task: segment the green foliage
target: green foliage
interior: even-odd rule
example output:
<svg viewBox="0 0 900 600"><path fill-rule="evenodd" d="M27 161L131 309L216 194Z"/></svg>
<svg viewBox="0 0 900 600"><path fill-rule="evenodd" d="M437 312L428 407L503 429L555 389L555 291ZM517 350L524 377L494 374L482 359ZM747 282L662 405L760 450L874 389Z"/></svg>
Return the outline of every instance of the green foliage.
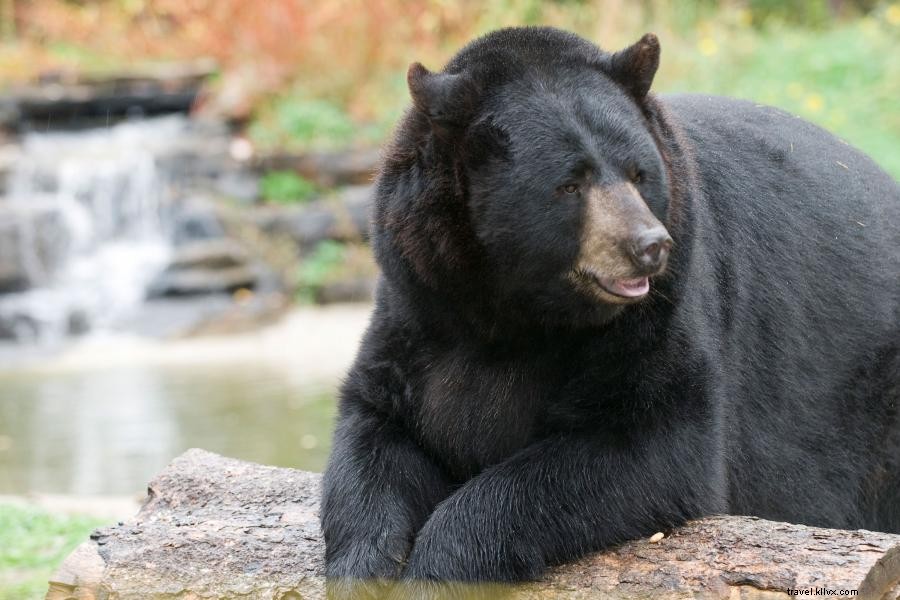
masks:
<svg viewBox="0 0 900 600"><path fill-rule="evenodd" d="M260 191L265 201L284 204L301 203L307 202L318 195L319 190L317 186L307 179L291 171L272 171L263 175L260 181Z"/></svg>
<svg viewBox="0 0 900 600"><path fill-rule="evenodd" d="M760 24L773 21L816 27L823 27L832 21L836 15L833 0L808 0L785 2L781 0L747 0L747 8L752 14L754 23ZM840 3L845 11L864 14L872 10L878 4L877 0L848 0Z"/></svg>
<svg viewBox="0 0 900 600"><path fill-rule="evenodd" d="M101 52L89 47L63 41L49 41L46 46L47 52L65 64L77 65L80 71L90 73L100 73L117 69L122 69L122 61L118 58L107 53Z"/></svg>
<svg viewBox="0 0 900 600"><path fill-rule="evenodd" d="M653 90L661 93L686 91L727 95L775 105L817 123L868 153L896 177L900 177L900 115L895 106L900 93L900 61L893 60L900 40L900 1L846 0L837 14L829 0L808 0L788 3L765 0L721 3L709 0L673 3L656 0L642 0L615 14L622 27L635 32L618 40L596 40L606 47L615 49L645 31L657 31L663 44L663 61ZM402 65L379 76L382 83L361 101L374 115L374 124L359 125L336 102L311 101L292 89L274 99L266 110L260 111L252 128L261 146L295 149L339 146L359 142L380 143L409 101ZM482 5L474 30L460 37L463 41L482 31L506 24L547 23L575 30L595 39L594 2L575 0L540 3L533 0L493 0ZM447 42L447 53L456 50L459 44Z"/></svg>
<svg viewBox="0 0 900 600"><path fill-rule="evenodd" d="M891 22L900 18L889 10L822 31L773 24L760 31L732 26L717 26L708 23L698 29L693 48L676 47L666 55L671 58L662 65L656 89L669 92L705 92L744 98L779 107L821 125L866 152L896 177L900 179L900 113L896 108L900 90L900 61L891 60L900 41L900 23Z"/></svg>
<svg viewBox="0 0 900 600"><path fill-rule="evenodd" d="M296 296L299 301L305 303L314 303L318 292L341 267L345 261L346 253L346 248L344 244L331 240L326 240L319 243L310 255L303 260L299 267L297 275L297 291Z"/></svg>
<svg viewBox="0 0 900 600"><path fill-rule="evenodd" d="M345 146L365 135L371 128L361 127L336 103L323 100L307 98L293 90L288 90L273 98L259 110L256 117L249 130L250 137L259 147L298 150L313 148L332 148Z"/></svg>
<svg viewBox="0 0 900 600"><path fill-rule="evenodd" d="M894 106L898 84L896 52L900 38L900 0L635 0L490 0L460 8L457 3L433 0L387 1L374 4L353 0L341 11L326 11L328 27L305 31L308 10L271 10L267 3L248 3L237 0L201 0L200 5L228 5L235 10L207 11L188 5L128 0L95 3L31 0L38 9L20 14L16 41L0 42L0 88L12 81L26 81L41 72L64 69L99 71L111 65L132 69L138 57L154 60L211 56L221 62L223 91L233 85L254 105L249 135L262 152L337 148L358 143L381 144L409 101L404 74L413 59L437 69L464 43L489 30L508 25L543 24L573 30L609 49L618 49L650 30L662 40L663 59L655 91L683 90L731 95L776 105L816 121L867 151L896 175L900 175L898 112ZM237 13L245 14L246 27L235 28L232 19L214 17ZM283 31L304 31L286 45ZM243 75L255 72L262 59L268 67L257 77Z"/></svg>
<svg viewBox="0 0 900 600"><path fill-rule="evenodd" d="M47 581L52 572L73 548L85 540L92 530L104 523L94 518L57 516L37 509L15 505L0 504L0 600L26 600L43 598L47 590Z"/></svg>

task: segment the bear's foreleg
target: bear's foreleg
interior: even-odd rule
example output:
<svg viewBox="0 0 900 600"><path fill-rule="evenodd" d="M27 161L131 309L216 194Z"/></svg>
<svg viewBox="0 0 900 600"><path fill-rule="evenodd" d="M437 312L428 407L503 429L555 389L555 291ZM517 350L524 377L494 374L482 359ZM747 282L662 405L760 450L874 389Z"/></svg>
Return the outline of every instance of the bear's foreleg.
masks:
<svg viewBox="0 0 900 600"><path fill-rule="evenodd" d="M394 598L496 598L497 590L484 583L525 581L539 577L548 565L565 562L624 540L638 538L679 525L689 519L725 511L725 492L715 440L697 424L682 422L680 429L670 422L666 430L623 445L603 442L586 435L566 435L540 441L475 477L439 505L418 534L403 575L405 582L394 591ZM464 582L463 586L438 582Z"/></svg>
<svg viewBox="0 0 900 600"><path fill-rule="evenodd" d="M353 405L340 418L335 434L333 452L325 475L322 511L322 523L326 546L326 568L328 597L334 600L380 598L388 582L400 575L416 534L438 502L449 494L449 487L440 471L402 430L365 406Z"/></svg>

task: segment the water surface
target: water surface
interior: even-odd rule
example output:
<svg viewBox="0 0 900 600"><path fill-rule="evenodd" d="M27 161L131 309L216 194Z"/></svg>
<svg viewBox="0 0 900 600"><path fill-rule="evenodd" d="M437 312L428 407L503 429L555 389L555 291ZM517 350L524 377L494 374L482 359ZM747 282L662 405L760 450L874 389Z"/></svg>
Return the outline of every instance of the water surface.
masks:
<svg viewBox="0 0 900 600"><path fill-rule="evenodd" d="M328 454L335 410L334 387L296 384L281 371L264 365L230 364L182 367L166 366L133 366L58 373L0 372L0 494L19 494L31 492L75 494L140 494L151 477L176 456L190 447L199 447L233 457L268 464L322 471Z"/></svg>

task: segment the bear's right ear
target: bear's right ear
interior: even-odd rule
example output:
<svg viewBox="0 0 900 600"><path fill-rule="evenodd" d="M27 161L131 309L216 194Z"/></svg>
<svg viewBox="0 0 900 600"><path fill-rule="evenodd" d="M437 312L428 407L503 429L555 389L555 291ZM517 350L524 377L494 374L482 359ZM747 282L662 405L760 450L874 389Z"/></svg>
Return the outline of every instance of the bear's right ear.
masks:
<svg viewBox="0 0 900 600"><path fill-rule="evenodd" d="M448 130L463 126L471 119L479 94L478 86L467 74L432 73L421 64L417 62L410 64L407 75L408 85L415 108L427 116L436 130Z"/></svg>
<svg viewBox="0 0 900 600"><path fill-rule="evenodd" d="M647 33L637 42L629 47L610 55L608 65L610 76L621 84L637 100L643 100L649 91L660 61L660 46L657 36L651 33Z"/></svg>

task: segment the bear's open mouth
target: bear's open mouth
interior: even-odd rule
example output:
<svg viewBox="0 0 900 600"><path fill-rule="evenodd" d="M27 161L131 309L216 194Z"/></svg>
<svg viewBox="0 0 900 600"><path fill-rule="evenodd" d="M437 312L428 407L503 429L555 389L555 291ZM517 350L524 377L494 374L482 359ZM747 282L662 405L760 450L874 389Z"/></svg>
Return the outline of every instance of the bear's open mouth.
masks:
<svg viewBox="0 0 900 600"><path fill-rule="evenodd" d="M644 277L629 279L623 279L601 278L599 281L606 291L625 298L637 298L646 295L649 291L649 277Z"/></svg>
<svg viewBox="0 0 900 600"><path fill-rule="evenodd" d="M601 288L605 292L611 295L621 298L631 300L639 299L648 293L650 288L649 279L647 276L635 278L618 278L606 277L598 274L593 269L585 268L578 268L577 273Z"/></svg>

